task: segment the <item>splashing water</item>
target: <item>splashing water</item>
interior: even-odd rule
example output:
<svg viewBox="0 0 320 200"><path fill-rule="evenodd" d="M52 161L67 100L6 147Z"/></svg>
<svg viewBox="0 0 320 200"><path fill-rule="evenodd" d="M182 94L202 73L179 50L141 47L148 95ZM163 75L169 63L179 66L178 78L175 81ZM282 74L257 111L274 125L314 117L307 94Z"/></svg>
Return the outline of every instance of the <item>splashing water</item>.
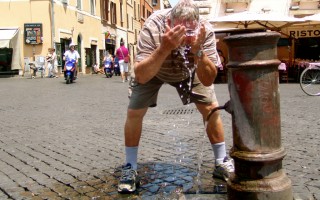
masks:
<svg viewBox="0 0 320 200"><path fill-rule="evenodd" d="M201 184L202 184L201 177L201 167L203 163L203 149L205 141L206 136L206 132L208 121L205 121L205 126L204 124L205 130L205 134L203 134L199 141L198 146L198 151L197 160L198 158L197 165L197 174L195 178L196 192L196 194L200 194Z"/></svg>
<svg viewBox="0 0 320 200"><path fill-rule="evenodd" d="M192 92L192 75L194 72L196 68L196 65L190 65L190 60L189 62L188 54L190 53L191 47L189 46L181 46L178 50L184 61L183 64L182 62L184 68L187 69L187 73L188 73L187 77L189 77L189 81L187 83L188 89L189 90L184 93L188 94L187 102L189 105L190 101L190 95ZM182 84L180 84L180 88L184 87L182 85Z"/></svg>
<svg viewBox="0 0 320 200"><path fill-rule="evenodd" d="M182 47L181 45L178 50L183 59L184 59L183 66L187 69L189 77L190 77L188 85L189 92L191 93L192 75L195 70L196 66L194 64L190 64L190 59L189 61L188 56L190 53L191 49L190 42L192 42L195 37L197 37L199 30L199 24L200 24L199 20L200 18L199 9L193 1L194 0L179 0L179 2L173 7L171 11L170 16L171 24L170 22L171 28L172 28L177 25L183 25L186 29L186 38L185 43ZM188 103L190 103L190 97L188 97Z"/></svg>

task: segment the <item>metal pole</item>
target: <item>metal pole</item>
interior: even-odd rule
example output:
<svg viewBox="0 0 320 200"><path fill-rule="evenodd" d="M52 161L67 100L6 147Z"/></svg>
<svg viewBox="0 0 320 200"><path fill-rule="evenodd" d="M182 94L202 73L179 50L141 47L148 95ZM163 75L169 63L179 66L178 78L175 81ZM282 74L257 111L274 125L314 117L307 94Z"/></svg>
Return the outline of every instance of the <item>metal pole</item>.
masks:
<svg viewBox="0 0 320 200"><path fill-rule="evenodd" d="M265 32L228 36L224 40L228 46L229 61L227 65L228 69L228 83L231 100L230 104L232 112L233 140L233 147L230 153L235 162L235 174L231 177L227 183L229 200L241 199L260 200L293 200L291 181L286 175L282 167L282 161L285 155L285 150L281 146L279 82L278 67L280 62L277 58L277 44L280 34L273 32Z"/></svg>

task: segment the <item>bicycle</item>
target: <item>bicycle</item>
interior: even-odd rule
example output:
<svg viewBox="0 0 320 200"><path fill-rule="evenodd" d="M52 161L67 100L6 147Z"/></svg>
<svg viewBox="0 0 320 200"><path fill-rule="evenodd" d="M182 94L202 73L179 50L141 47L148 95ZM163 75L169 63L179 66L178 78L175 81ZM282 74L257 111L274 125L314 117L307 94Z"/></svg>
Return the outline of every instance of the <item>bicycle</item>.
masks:
<svg viewBox="0 0 320 200"><path fill-rule="evenodd" d="M306 69L305 68L301 74L300 79L300 86L301 88L307 95L312 96L320 96L320 63L309 63L309 65Z"/></svg>

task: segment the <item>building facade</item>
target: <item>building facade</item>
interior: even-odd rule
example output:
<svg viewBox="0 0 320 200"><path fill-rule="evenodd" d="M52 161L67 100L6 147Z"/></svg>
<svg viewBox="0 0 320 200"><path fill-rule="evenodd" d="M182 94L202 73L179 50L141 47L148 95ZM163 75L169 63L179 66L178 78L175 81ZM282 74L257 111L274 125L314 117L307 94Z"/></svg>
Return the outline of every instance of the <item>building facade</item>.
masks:
<svg viewBox="0 0 320 200"><path fill-rule="evenodd" d="M227 47L223 41L223 38L231 34L236 34L248 32L263 31L267 31L272 30L281 33L281 38L279 38L277 55L279 60L283 62L287 67L285 71L281 70L280 77L283 72L287 81L298 82L301 73L305 67L307 67L309 62L320 62L320 19L314 21L310 21L295 23L289 23L284 26L278 26L273 22L274 27L269 24L269 26L263 26L256 23L252 23L246 27L242 26L239 22L242 19L236 19L231 23L212 23L212 24L216 31L217 42L217 48L221 50L226 58L228 57L228 52ZM220 16L232 15L241 12L248 11L254 13L272 13L279 14L279 18L283 15L300 18L318 13L320 6L319 1L313 0L271 0L267 1L263 0L218 0L212 2L206 9L211 13L207 15L208 20Z"/></svg>
<svg viewBox="0 0 320 200"><path fill-rule="evenodd" d="M88 66L96 62L98 58L99 50L104 50L104 39L101 30L100 7L100 3L93 0L88 1L72 0L23 1L0 1L0 8L1 16L0 29L4 30L15 27L18 35L17 41L18 47L13 49L14 56L19 51L19 63L11 66L11 69L15 69L19 70L19 74L23 74L29 66L24 63L33 61L42 62L44 57L47 53L49 48L54 47L58 56L58 61L60 72L64 62L62 59L63 53L69 48L68 45L72 42L77 44L77 49L81 57L79 67L79 72L86 73Z"/></svg>
<svg viewBox="0 0 320 200"><path fill-rule="evenodd" d="M127 11L126 16L128 24L127 25L127 36L126 41L127 47L129 50L131 58L131 64L133 63L135 55L136 55L136 49L138 37L139 34L141 29L141 25L140 21L141 17L141 1L139 0L128 0L127 3ZM128 70L131 71L131 69Z"/></svg>
<svg viewBox="0 0 320 200"><path fill-rule="evenodd" d="M171 7L169 0L44 0L40 1L28 0L1 0L0 5L0 72L8 71L23 75L28 69L28 62L42 62L50 47L54 47L58 55L59 70L61 71L64 64L62 57L64 52L68 49L71 42L77 43L77 49L81 55L79 71L84 74L91 74L92 66L97 63L101 65L106 50L113 54L119 46L122 37L130 52L132 65L136 54L137 42L142 25L145 21L154 11ZM320 5L318 0L272 0L268 1L262 0L194 0L195 4L199 7L200 15L209 20L219 16L230 15L243 11L262 12L274 12L297 17L302 17L314 14L319 12ZM320 49L320 25L318 21L290 25L279 30L282 34L278 55L281 60L288 60L288 64L293 66L296 59L319 60ZM216 35L218 39L218 48L227 56L227 50L222 38L237 31L231 32L225 28L241 29L233 23L233 27L227 27L231 24L225 24L221 30L217 24L211 23L216 30ZM268 30L264 27L259 27L263 32Z"/></svg>
<svg viewBox="0 0 320 200"><path fill-rule="evenodd" d="M135 10L127 8L135 4L137 11L141 3L131 0L126 1L118 0L46 0L40 1L24 0L10 1L5 0L0 2L0 15L2 20L0 22L0 41L7 41L0 43L0 55L11 54L12 60L9 64L4 64L0 71L13 71L22 75L28 70L28 62L34 62L44 64L43 60L48 52L48 48L54 47L58 56L58 61L59 71L61 72L64 65L63 56L64 52L68 49L71 42L75 43L78 51L81 57L79 65L79 72L85 74L91 73L92 66L97 63L102 65L102 60L106 50L113 54L119 45L121 37L126 40L130 39L131 44L135 43L134 33L139 33L140 29L140 23L137 14L135 19L134 26L126 20L128 16L133 16ZM8 56L0 56L0 60L6 60L3 58Z"/></svg>

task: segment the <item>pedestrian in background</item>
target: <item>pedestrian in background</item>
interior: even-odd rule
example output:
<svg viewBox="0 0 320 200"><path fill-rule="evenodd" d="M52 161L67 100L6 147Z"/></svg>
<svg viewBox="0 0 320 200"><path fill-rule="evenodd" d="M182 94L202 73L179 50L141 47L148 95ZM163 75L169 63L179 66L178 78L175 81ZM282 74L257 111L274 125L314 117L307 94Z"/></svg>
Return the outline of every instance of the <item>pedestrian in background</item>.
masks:
<svg viewBox="0 0 320 200"><path fill-rule="evenodd" d="M48 52L45 58L46 64L45 71L46 69L46 74L45 76L49 78L51 78L52 74L53 65L53 61L52 48L48 48Z"/></svg>
<svg viewBox="0 0 320 200"><path fill-rule="evenodd" d="M58 62L57 55L55 51L55 48L52 48L52 52L53 66L53 77L58 78Z"/></svg>
<svg viewBox="0 0 320 200"><path fill-rule="evenodd" d="M130 62L130 57L128 49L124 46L124 42L122 37L120 41L120 46L116 51L116 56L118 57L118 61L120 66L120 70L121 74L122 82L128 81L128 66Z"/></svg>
<svg viewBox="0 0 320 200"><path fill-rule="evenodd" d="M57 73L58 73L57 66L58 65L57 60L57 56L55 52L55 49L53 48L49 48L48 50L49 52L46 58L47 64L48 74L48 78L54 78L54 77L58 78Z"/></svg>
<svg viewBox="0 0 320 200"><path fill-rule="evenodd" d="M104 73L103 69L100 69L100 67L98 63L95 63L93 67L94 73L96 74L100 74L98 73L103 74Z"/></svg>

